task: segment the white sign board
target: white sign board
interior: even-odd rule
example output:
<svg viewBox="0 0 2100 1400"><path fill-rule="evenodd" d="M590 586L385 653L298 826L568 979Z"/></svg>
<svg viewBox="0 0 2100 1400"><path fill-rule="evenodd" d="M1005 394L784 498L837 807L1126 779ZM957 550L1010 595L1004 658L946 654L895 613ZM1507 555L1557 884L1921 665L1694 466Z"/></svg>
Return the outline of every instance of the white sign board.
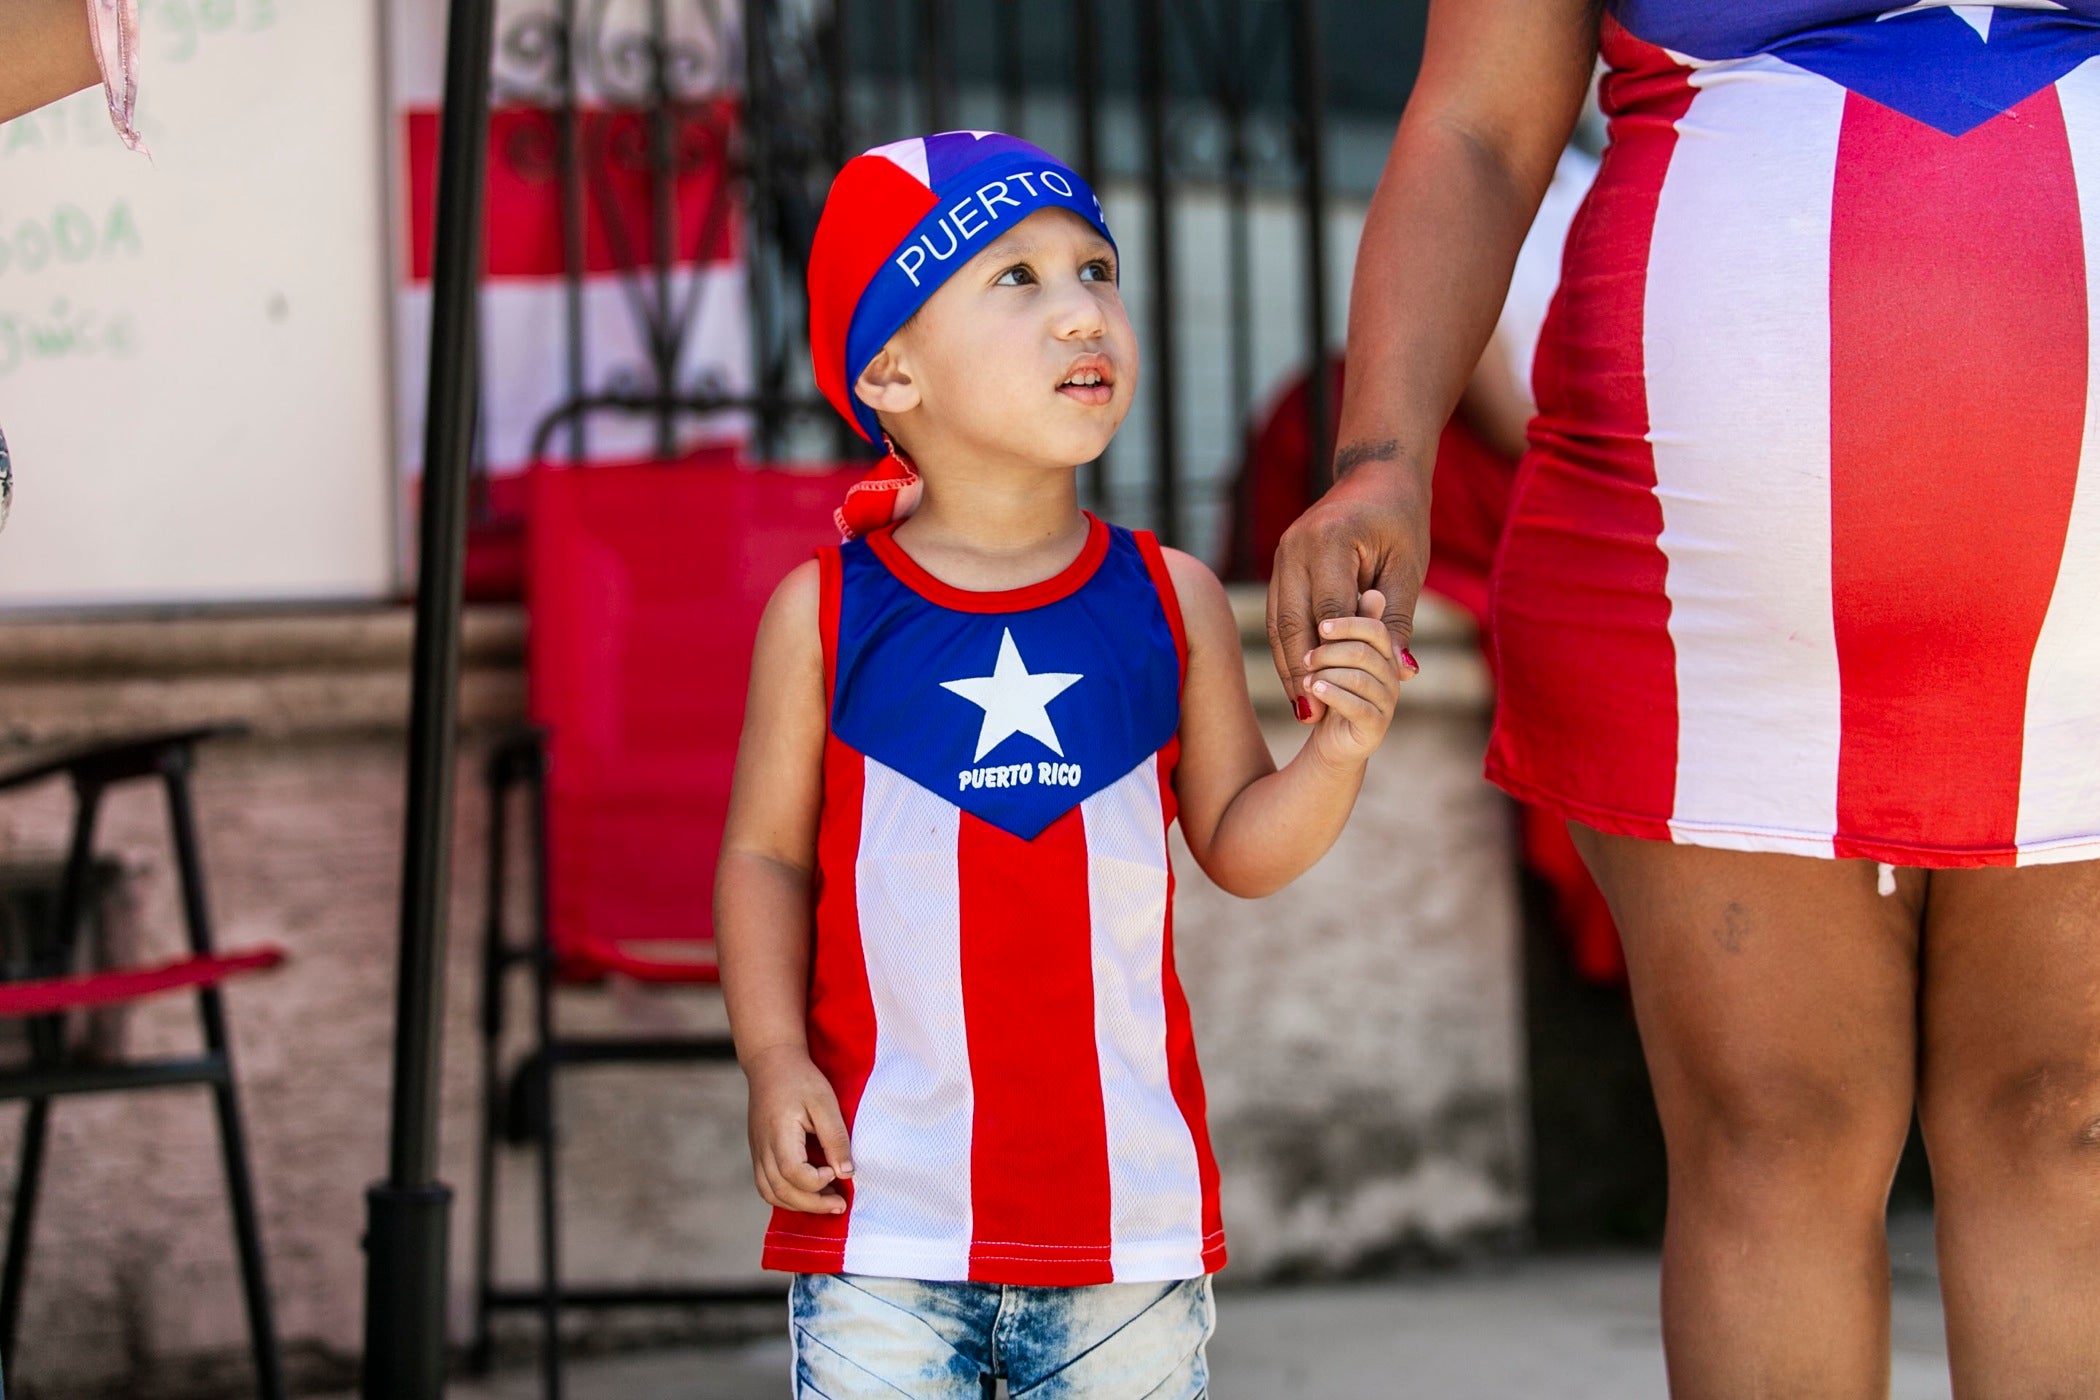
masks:
<svg viewBox="0 0 2100 1400"><path fill-rule="evenodd" d="M111 129L99 89L0 126L0 427L12 450L16 482L13 517L0 537L0 609L382 597L396 587L389 389L386 131L379 6L360 0L143 0L139 124L153 158L127 153Z"/></svg>

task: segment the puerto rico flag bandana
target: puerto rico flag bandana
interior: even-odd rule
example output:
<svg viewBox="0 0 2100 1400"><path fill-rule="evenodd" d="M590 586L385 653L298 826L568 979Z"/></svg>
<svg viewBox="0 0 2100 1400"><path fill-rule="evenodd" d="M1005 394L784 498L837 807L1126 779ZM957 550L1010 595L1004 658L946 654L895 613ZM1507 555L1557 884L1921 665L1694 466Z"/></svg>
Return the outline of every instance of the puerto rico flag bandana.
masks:
<svg viewBox="0 0 2100 1400"><path fill-rule="evenodd" d="M1040 209L1063 208L1082 216L1114 244L1094 191L1074 170L1038 147L1000 132L951 131L878 146L848 162L833 183L813 241L809 269L809 330L816 383L835 408L871 443L883 439L875 412L857 399L852 387L869 362L950 275L1007 229ZM872 496L906 507L869 525L856 521L856 533L907 513L916 491L887 489ZM887 458L873 475L899 475L899 466Z"/></svg>

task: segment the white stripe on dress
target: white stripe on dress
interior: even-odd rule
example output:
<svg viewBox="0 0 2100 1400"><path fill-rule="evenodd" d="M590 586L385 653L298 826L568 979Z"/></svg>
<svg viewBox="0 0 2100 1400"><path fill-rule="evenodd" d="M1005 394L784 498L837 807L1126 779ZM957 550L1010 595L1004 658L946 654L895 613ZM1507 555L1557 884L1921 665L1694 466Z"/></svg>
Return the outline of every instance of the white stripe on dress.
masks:
<svg viewBox="0 0 2100 1400"><path fill-rule="evenodd" d="M1703 845L1830 856L1835 832L1841 708L1831 589L1828 302L1831 198L1845 89L1775 59L1704 68L1689 79L1699 90L1683 118L1658 202L1647 274L1644 335L1645 374L1677 681L1678 757L1672 833Z"/></svg>
<svg viewBox="0 0 2100 1400"><path fill-rule="evenodd" d="M1124 777L1081 803L1087 848L1096 1039L1106 1117L1111 1203L1111 1265L1116 1282L1187 1278L1202 1274L1202 1192L1194 1138L1174 1096L1169 1074L1163 982L1169 870L1156 758L1148 757Z"/></svg>
<svg viewBox="0 0 2100 1400"><path fill-rule="evenodd" d="M958 861L960 809L872 758L866 760L857 886L861 941L876 1022L875 1058L856 1113L854 1198L844 1256L846 1272L941 1281L968 1278L971 1251L973 1095L962 989Z"/></svg>
<svg viewBox="0 0 2100 1400"><path fill-rule="evenodd" d="M2091 858L2100 853L2100 478L2100 357L2100 165L2100 60L2090 60L2057 84L2081 209L2088 304L2088 386L2080 468L2055 587L2029 668L2017 831L2020 865Z"/></svg>

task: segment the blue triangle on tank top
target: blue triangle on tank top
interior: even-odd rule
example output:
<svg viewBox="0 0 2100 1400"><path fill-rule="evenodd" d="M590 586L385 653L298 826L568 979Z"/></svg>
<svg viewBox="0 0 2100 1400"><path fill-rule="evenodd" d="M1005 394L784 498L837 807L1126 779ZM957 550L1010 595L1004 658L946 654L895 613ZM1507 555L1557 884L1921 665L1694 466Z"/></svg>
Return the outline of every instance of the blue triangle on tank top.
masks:
<svg viewBox="0 0 2100 1400"><path fill-rule="evenodd" d="M1060 817L1156 756L1178 730L1180 671L1173 635L1142 554L1128 531L1112 526L1108 551L1091 577L1062 599L1009 612L967 612L926 598L893 574L864 540L841 547L841 586L831 730L840 741L963 810L1024 840L1032 840Z"/></svg>

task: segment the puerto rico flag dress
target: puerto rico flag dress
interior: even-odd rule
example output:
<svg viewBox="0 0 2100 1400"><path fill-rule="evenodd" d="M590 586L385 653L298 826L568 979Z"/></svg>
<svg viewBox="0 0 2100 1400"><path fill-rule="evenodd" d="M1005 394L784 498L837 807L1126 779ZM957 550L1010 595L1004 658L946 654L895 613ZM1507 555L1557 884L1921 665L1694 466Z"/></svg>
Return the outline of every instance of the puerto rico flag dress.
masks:
<svg viewBox="0 0 2100 1400"><path fill-rule="evenodd" d="M1602 37L1611 146L1571 236L1534 369L1539 412L1497 569L1494 606L1502 689L1489 773L1507 789L1607 832L1737 849L1946 867L2070 861L2100 855L2100 405L2094 386L2100 233L2100 0L1866 5L1853 0L1610 0Z"/></svg>
<svg viewBox="0 0 2100 1400"><path fill-rule="evenodd" d="M965 592L933 579L882 530L821 553L823 645L829 700L809 1018L810 1053L837 1093L852 1139L855 1170L842 1216L776 1211L763 1248L767 1268L943 1281L1071 1285L1198 1278L1226 1262L1217 1186L1186 1002L1174 969L1168 851L1185 642L1173 587L1154 539L1093 520L1082 555L1056 578L1008 593Z"/></svg>

